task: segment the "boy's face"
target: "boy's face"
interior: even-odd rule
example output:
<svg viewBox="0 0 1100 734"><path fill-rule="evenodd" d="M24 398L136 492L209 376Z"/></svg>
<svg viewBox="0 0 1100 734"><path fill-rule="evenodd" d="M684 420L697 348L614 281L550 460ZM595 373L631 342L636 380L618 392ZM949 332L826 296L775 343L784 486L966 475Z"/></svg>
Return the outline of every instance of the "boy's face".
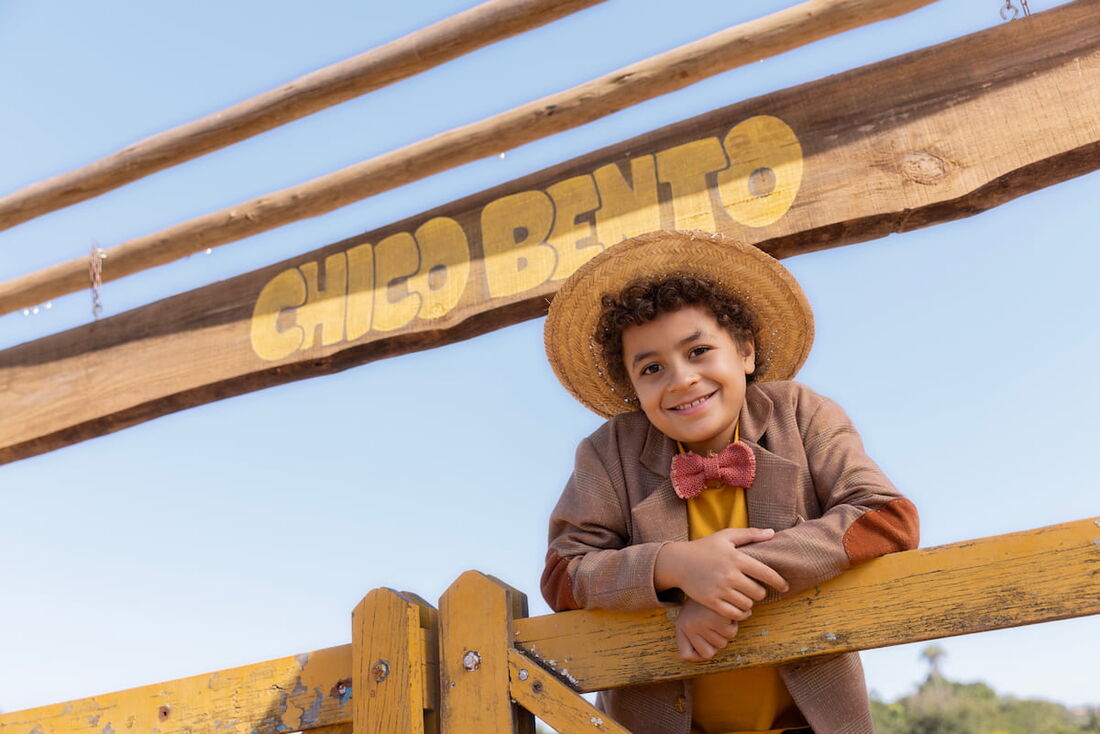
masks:
<svg viewBox="0 0 1100 734"><path fill-rule="evenodd" d="M678 311L661 314L651 322L626 328L622 335L624 365L646 416L657 429L700 455L723 449L732 439L745 396L746 378L755 369L755 355L751 344L740 345L707 309L691 306Z"/></svg>

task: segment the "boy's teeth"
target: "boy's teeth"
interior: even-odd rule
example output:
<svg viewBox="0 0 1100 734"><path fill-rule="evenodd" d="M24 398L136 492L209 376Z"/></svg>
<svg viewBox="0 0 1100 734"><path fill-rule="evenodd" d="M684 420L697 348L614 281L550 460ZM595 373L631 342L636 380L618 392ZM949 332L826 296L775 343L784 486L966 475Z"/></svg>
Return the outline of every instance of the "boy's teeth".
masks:
<svg viewBox="0 0 1100 734"><path fill-rule="evenodd" d="M684 405L677 406L676 410L681 410L696 406L706 400L706 395L696 400Z"/></svg>

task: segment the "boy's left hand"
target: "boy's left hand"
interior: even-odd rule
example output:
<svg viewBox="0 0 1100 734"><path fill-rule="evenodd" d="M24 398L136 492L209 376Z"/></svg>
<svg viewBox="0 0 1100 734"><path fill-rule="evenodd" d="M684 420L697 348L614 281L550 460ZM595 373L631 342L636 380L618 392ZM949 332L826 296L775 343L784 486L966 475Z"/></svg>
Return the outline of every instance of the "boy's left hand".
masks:
<svg viewBox="0 0 1100 734"><path fill-rule="evenodd" d="M737 622L725 618L700 603L688 598L684 603L676 622L676 641L681 659L691 662L699 662L712 658L718 650L723 649L736 634L738 629Z"/></svg>

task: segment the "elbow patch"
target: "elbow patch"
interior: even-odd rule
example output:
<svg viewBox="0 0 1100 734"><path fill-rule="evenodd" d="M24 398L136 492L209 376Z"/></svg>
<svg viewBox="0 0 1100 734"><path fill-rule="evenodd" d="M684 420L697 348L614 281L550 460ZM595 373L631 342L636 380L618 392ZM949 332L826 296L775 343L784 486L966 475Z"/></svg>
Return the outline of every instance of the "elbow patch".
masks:
<svg viewBox="0 0 1100 734"><path fill-rule="evenodd" d="M890 553L916 548L919 542L919 524L916 507L907 498L897 497L879 508L865 513L852 524L844 534L843 545L849 561L853 565Z"/></svg>
<svg viewBox="0 0 1100 734"><path fill-rule="evenodd" d="M541 579L540 587L544 598L550 607L557 612L580 608L574 597L572 586L572 580L568 572L569 559L561 557L556 550L550 549L547 554L545 567Z"/></svg>

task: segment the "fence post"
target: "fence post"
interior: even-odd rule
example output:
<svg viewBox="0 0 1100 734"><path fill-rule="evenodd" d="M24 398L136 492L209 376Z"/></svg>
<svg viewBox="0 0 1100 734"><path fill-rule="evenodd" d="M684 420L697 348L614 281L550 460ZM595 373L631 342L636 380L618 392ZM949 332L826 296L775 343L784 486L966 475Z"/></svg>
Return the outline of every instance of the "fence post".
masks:
<svg viewBox="0 0 1100 734"><path fill-rule="evenodd" d="M512 621L527 614L526 595L496 579L474 571L468 571L460 576L440 598L441 731L445 734L534 734L534 719L530 713L512 702L509 690L509 653L512 648Z"/></svg>
<svg viewBox="0 0 1100 734"><path fill-rule="evenodd" d="M352 699L353 731L357 734L373 734L377 732L407 732L411 734L438 734L438 680L438 613L432 606L414 594L379 588L371 591L355 608L352 615Z"/></svg>

